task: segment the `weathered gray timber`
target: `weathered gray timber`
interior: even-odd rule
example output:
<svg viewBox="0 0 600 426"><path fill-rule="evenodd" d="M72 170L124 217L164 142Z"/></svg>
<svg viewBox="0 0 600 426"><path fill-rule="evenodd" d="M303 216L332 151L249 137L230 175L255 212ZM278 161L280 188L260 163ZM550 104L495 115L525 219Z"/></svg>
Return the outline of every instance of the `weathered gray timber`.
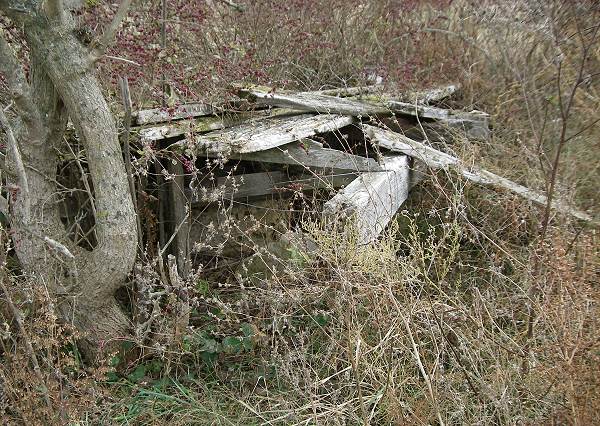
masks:
<svg viewBox="0 0 600 426"><path fill-rule="evenodd" d="M393 100L382 98L372 101L360 100L348 98L342 98L315 93L305 92L301 93L273 92L257 89L240 89L240 95L247 97L258 105L290 108L307 111L331 114L349 115L358 117L377 116L387 116L395 114L440 121L452 127L460 127L466 130L469 137L484 139L489 138L489 115L478 111L470 112L463 112L422 105L426 101L431 101L447 93L442 90L432 94L428 92L421 93L422 98L415 98L415 104Z"/></svg>
<svg viewBox="0 0 600 426"><path fill-rule="evenodd" d="M379 172L363 173L346 187L340 191L330 200L325 203L323 213L326 220L352 220L358 234L359 244L367 244L375 240L384 229L407 198L411 187L411 171L409 165L409 158L404 155L392 157L382 159L382 166L385 171Z"/></svg>
<svg viewBox="0 0 600 426"><path fill-rule="evenodd" d="M430 119L439 121L451 127L455 127L460 128L466 131L468 137L480 139L488 139L490 134L489 125L489 115L480 111L464 112L456 111L413 103L391 100L386 103L389 109L397 114L411 116L423 119Z"/></svg>
<svg viewBox="0 0 600 426"><path fill-rule="evenodd" d="M459 85L450 85L426 90L411 91L406 95L400 97L407 102L412 103L427 105L431 103L438 102L442 100L451 96L459 90Z"/></svg>
<svg viewBox="0 0 600 426"><path fill-rule="evenodd" d="M374 85L368 86L361 86L321 90L305 92L311 94L316 94L332 96L341 97L356 97L358 96L381 92L382 90L382 86Z"/></svg>
<svg viewBox="0 0 600 426"><path fill-rule="evenodd" d="M136 124L139 125L152 124L187 118L210 115L215 112L215 108L209 104L199 103L194 104L187 104L171 108L158 108L138 111L134 116Z"/></svg>
<svg viewBox="0 0 600 426"><path fill-rule="evenodd" d="M305 111L296 111L289 109L278 108L276 109L266 109L248 112L232 113L226 113L218 115L204 116L193 119L185 119L162 125L142 128L138 130L138 135L142 141L150 141L159 140L167 138L174 138L185 135L189 133L195 133L200 134L223 129L246 123L255 122L266 119L281 116L289 116L305 114Z"/></svg>
<svg viewBox="0 0 600 426"><path fill-rule="evenodd" d="M386 149L413 157L423 162L432 169L454 169L466 179L479 184L509 191L537 204L545 206L547 202L547 196L488 171L464 164L457 158L394 132L368 125L363 125L364 132L371 140L373 144ZM593 221L592 217L586 213L569 206L565 201L555 200L550 206L555 210L584 221Z"/></svg>
<svg viewBox="0 0 600 426"><path fill-rule="evenodd" d="M181 162L174 163L170 162L168 164L169 173L175 177L169 182L170 198L170 218L173 222L171 227L174 238L172 250L177 260L177 270L179 275L183 278L187 278L191 266L189 259L190 248L189 243L190 222L189 217L189 201L186 195L184 169Z"/></svg>
<svg viewBox="0 0 600 426"><path fill-rule="evenodd" d="M192 141L187 141L189 146L194 146L197 153L206 153L227 155L233 153L249 153L267 150L273 148L322 133L330 132L351 124L355 121L353 117L336 115L306 115L279 117L264 120L259 123L248 123L221 131L213 132L197 137Z"/></svg>
<svg viewBox="0 0 600 426"><path fill-rule="evenodd" d="M328 114L335 114L355 116L384 115L390 115L391 111L382 104L348 98L341 98L317 93L307 92L294 93L292 92L273 92L257 89L240 89L240 95L248 98L257 104L266 106L290 108L313 112Z"/></svg>
<svg viewBox="0 0 600 426"><path fill-rule="evenodd" d="M326 148L320 143L310 139L304 139L267 150L245 154L233 153L228 156L229 159L243 160L261 162L302 166L307 168L322 169L348 170L361 172L378 171L382 169L375 159L363 157L335 149Z"/></svg>
<svg viewBox="0 0 600 426"><path fill-rule="evenodd" d="M142 141L152 141L181 136L190 133L203 132L219 130L227 127L227 119L223 117L204 117L200 120L182 120L175 123L141 129L137 132Z"/></svg>
<svg viewBox="0 0 600 426"><path fill-rule="evenodd" d="M193 196L189 191L187 196L195 203L209 203L221 200L249 198L275 194L284 194L299 191L310 191L320 189L334 189L346 185L356 178L356 174L352 173L333 175L321 175L303 174L291 176L281 170L271 172L250 173L242 175L218 178L214 184L207 184L196 189Z"/></svg>

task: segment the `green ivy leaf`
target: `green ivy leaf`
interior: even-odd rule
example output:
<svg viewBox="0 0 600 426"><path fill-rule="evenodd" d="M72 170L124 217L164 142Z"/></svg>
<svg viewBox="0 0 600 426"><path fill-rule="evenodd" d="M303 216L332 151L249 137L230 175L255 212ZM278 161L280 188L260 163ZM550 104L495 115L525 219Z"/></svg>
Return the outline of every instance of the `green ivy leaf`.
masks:
<svg viewBox="0 0 600 426"><path fill-rule="evenodd" d="M256 335L255 329L253 325L249 323L245 322L240 325L240 328L245 338L246 337L252 337Z"/></svg>
<svg viewBox="0 0 600 426"><path fill-rule="evenodd" d="M203 296L207 296L209 294L210 290L210 286L208 281L201 279L199 279L196 283L195 287L197 292L201 295Z"/></svg>
<svg viewBox="0 0 600 426"><path fill-rule="evenodd" d="M226 353L235 354L240 353L243 349L243 347L241 339L237 337L234 337L230 336L232 337L227 337L223 339L222 346L223 344L223 349Z"/></svg>
<svg viewBox="0 0 600 426"><path fill-rule="evenodd" d="M136 367L133 372L128 375L127 377L130 381L138 383L142 378L144 378L146 374L146 366L142 364Z"/></svg>

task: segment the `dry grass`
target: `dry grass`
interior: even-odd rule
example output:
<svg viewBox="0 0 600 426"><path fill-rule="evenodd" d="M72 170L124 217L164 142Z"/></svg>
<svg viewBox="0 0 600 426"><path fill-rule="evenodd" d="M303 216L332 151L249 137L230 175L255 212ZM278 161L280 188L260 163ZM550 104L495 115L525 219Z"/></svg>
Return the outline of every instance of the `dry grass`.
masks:
<svg viewBox="0 0 600 426"><path fill-rule="evenodd" d="M88 406L70 415L84 424L381 424L593 424L600 411L598 364L600 360L600 247L597 230L554 216L544 230L544 212L508 195L476 188L452 176L436 175L418 187L403 211L380 242L368 247L357 246L352 230L328 230L307 214L301 227L317 242L317 252L291 252L293 263L266 280L197 281L196 324L179 353L131 360L112 381L95 383L110 394L96 403L104 409L100 415L76 390L66 397L51 386L53 402L65 399ZM447 148L529 186L547 190L563 124L573 138L563 147L555 192L598 217L600 202L597 184L600 175L598 151L600 95L596 70L600 69L600 44L592 36L600 13L594 1L540 2L516 0L478 4L461 0L424 5L408 1L339 2L335 0L278 2L250 1L241 15L218 1L207 10L203 30L182 41L168 77L176 91L185 85L209 100L225 95L224 85L235 79L308 89L362 83L372 70L384 76L390 90L458 80L463 88L461 98L452 102L452 107L485 109L493 115L494 137L481 144L458 138ZM62 345L52 322L39 321L42 310L30 317L30 336L50 334L51 345L36 343L49 384L79 383L72 378L53 379L49 372L66 371L57 350ZM12 334L4 338L3 388L16 389L34 375L29 365L19 339ZM153 75L136 82L138 102L162 97L155 87L160 63L156 62ZM583 46L591 46L584 66L586 78L573 96L573 108L567 117L561 108L577 80ZM31 397L21 400L14 391L10 400L21 413L34 413L42 403ZM175 73L179 66L189 66L188 75L204 76L191 83ZM139 15L148 18L152 5L143 2ZM188 34L185 21L173 30L178 36ZM230 337L249 345L237 348ZM116 71L105 64L106 78ZM30 384L27 395L40 395Z"/></svg>

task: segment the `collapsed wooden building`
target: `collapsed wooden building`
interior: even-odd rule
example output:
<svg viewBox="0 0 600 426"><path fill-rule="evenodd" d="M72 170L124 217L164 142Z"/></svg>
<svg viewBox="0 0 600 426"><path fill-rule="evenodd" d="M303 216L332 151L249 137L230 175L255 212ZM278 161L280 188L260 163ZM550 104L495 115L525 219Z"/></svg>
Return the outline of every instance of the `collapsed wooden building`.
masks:
<svg viewBox="0 0 600 426"><path fill-rule="evenodd" d="M226 105L189 104L177 107L138 111L133 114L133 132L138 135L141 146L164 150L168 155L156 170L162 189L158 197L159 246L177 256L180 272L185 275L197 254L218 256L236 260L249 256L253 246L240 240L255 231L254 223L246 219L262 215L264 220L273 224L278 221L277 214L289 215L294 211L293 203L280 203L294 194L322 191L325 202L314 207L320 208L322 217L339 221L354 221L361 245L376 240L409 196L411 189L431 171L441 169L452 170L469 181L514 193L534 203L545 205L547 201L544 195L436 149L427 136L430 129L440 133L458 131L466 138L485 139L490 137L489 115L480 111L462 112L440 107L440 102L452 96L457 89L454 85L394 98L381 93L377 87L364 87L297 93L254 87L239 88L239 102ZM590 216L556 200L552 208L585 221L591 221ZM235 226L235 232L223 231L226 226ZM277 241L277 235L270 235L266 240Z"/></svg>

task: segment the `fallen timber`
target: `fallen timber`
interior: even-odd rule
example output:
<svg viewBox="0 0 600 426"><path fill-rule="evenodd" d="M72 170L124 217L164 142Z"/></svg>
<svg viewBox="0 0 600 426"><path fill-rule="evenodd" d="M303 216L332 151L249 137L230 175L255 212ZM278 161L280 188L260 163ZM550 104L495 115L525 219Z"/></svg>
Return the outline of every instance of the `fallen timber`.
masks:
<svg viewBox="0 0 600 426"><path fill-rule="evenodd" d="M255 89L241 89L239 94L262 106L279 107L329 114L351 115L356 117L401 115L424 119L440 121L452 127L463 127L470 137L485 139L489 137L489 115L479 111L461 112L425 105L424 99L436 100L452 91L446 87L446 90L440 89L429 95L425 92L415 93L414 104L386 98L382 96L373 100L362 100L350 98L339 98L312 92L298 93L278 92Z"/></svg>
<svg viewBox="0 0 600 426"><path fill-rule="evenodd" d="M255 123L244 124L220 131L198 136L192 143L198 153L224 154L231 153L243 154L263 151L283 145L321 133L331 132L355 122L353 117L338 115L315 115L305 114L288 117L279 117L262 121L258 127Z"/></svg>
<svg viewBox="0 0 600 426"><path fill-rule="evenodd" d="M457 158L394 132L368 125L362 125L365 132L374 144L382 148L414 157L433 169L454 169L469 181L486 186L490 186L509 191L539 205L545 206L547 202L547 197L539 192L532 190L493 173L476 167L470 167L464 164ZM556 200L552 203L551 208L562 213L567 214L584 221L592 221L592 217L585 213L573 208L563 201Z"/></svg>
<svg viewBox="0 0 600 426"><path fill-rule="evenodd" d="M167 197L173 203L169 208L188 212L171 213L174 232L189 233L193 224L185 222L190 208L201 209L208 205L217 204L234 206L248 200L271 202L298 193L319 190L332 192L331 198L322 204L322 216L325 221L354 221L361 245L375 241L410 195L410 191L425 175L419 171L423 168L451 171L477 184L510 192L541 206L547 203L546 196L488 171L463 163L460 159L428 146L426 134L411 140L401 132L419 127L423 132L427 125L452 128L461 127L476 138L489 136L489 115L476 111L466 112L450 110L430 105L454 94L457 86L448 86L428 91L414 92L395 98L382 94L379 87L332 89L316 92L278 92L255 87L240 91L255 109L224 114L222 107L182 107L166 116L159 115L165 111L138 112L137 121L145 123L136 131L142 141L157 141L177 154L197 159L202 164L213 164L207 159L216 159L215 164L241 164L240 169L233 166L217 173L212 180L187 177L180 164L167 167L177 182L167 190L180 192ZM593 221L589 215L570 206L564 201L556 200L550 206L556 211L586 222ZM395 113L398 132L368 124L373 116L383 116L390 120ZM178 262L184 262L189 255L191 242L177 237L173 245L178 251Z"/></svg>
<svg viewBox="0 0 600 426"><path fill-rule="evenodd" d="M326 148L320 143L307 138L302 140L264 151L249 153L231 153L227 158L232 159L301 166L308 169L325 169L350 170L359 172L378 171L384 170L382 168L374 158L368 158L351 154L335 149Z"/></svg>
<svg viewBox="0 0 600 426"><path fill-rule="evenodd" d="M326 220L339 220L340 216L347 220L354 220L359 239L358 244L366 244L374 241L385 228L400 207L407 199L414 180L410 167L408 156L401 155L393 157L387 157L381 160L384 173L363 173L324 204L323 215Z"/></svg>

